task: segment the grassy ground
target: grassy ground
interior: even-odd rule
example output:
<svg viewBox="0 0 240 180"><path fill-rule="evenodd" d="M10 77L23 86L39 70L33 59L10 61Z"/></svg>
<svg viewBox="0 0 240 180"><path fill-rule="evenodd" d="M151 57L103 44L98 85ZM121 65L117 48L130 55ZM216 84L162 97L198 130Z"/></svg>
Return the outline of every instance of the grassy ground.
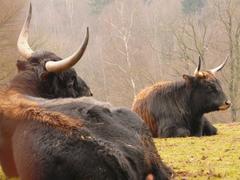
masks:
<svg viewBox="0 0 240 180"><path fill-rule="evenodd" d="M197 138L177 138L159 139L155 139L156 146L162 158L175 172L175 179L179 179L183 180L188 179L194 179L201 180L214 179L235 180L240 179L240 124L222 124L217 126L219 134L217 136ZM4 180L6 179L0 170L0 180Z"/></svg>
<svg viewBox="0 0 240 180"><path fill-rule="evenodd" d="M175 172L175 179L204 179L202 180L211 179L224 179L228 180L240 179L240 124L224 124L220 125L217 125L218 131L218 135L209 137L195 138L179 138L159 139L155 139L156 146L162 158Z"/></svg>

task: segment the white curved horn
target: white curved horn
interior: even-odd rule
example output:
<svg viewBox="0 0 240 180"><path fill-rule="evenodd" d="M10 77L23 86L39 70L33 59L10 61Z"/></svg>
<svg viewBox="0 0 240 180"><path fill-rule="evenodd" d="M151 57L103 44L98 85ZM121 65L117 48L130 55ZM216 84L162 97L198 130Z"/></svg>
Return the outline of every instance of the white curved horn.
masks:
<svg viewBox="0 0 240 180"><path fill-rule="evenodd" d="M61 72L72 67L74 65L80 60L85 51L88 44L89 36L89 29L87 26L87 31L83 45L74 53L70 56L62 60L58 61L48 61L45 65L46 70L49 72Z"/></svg>
<svg viewBox="0 0 240 180"><path fill-rule="evenodd" d="M30 4L28 14L23 26L20 34L18 39L17 46L19 51L21 55L27 59L31 57L34 52L29 45L28 42L29 26L32 14L32 6L30 2Z"/></svg>
<svg viewBox="0 0 240 180"><path fill-rule="evenodd" d="M222 69L225 65L229 58L229 57L228 55L222 64L221 64L217 67L210 70L209 71L213 74L214 74Z"/></svg>
<svg viewBox="0 0 240 180"><path fill-rule="evenodd" d="M201 68L201 64L202 60L200 55L199 57L199 62L197 67L194 72L194 75L197 75Z"/></svg>

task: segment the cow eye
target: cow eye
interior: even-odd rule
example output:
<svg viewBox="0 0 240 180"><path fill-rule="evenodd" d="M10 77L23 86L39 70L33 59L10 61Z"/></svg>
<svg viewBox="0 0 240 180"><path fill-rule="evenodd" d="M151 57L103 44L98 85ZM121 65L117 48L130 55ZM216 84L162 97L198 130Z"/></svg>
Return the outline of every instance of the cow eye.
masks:
<svg viewBox="0 0 240 180"><path fill-rule="evenodd" d="M207 87L208 92L216 92L216 87L209 85Z"/></svg>

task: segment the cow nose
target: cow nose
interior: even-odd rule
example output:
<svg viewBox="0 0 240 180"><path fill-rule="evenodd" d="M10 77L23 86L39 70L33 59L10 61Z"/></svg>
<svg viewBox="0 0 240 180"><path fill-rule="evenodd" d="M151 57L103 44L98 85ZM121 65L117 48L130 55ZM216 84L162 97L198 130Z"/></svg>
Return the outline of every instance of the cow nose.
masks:
<svg viewBox="0 0 240 180"><path fill-rule="evenodd" d="M229 106L232 104L230 100L227 100L226 102L225 100L225 104Z"/></svg>

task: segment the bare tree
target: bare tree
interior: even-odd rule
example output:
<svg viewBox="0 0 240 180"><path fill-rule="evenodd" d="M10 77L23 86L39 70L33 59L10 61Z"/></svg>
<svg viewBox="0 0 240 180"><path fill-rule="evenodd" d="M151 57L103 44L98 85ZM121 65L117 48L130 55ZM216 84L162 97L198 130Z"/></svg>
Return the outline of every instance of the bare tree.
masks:
<svg viewBox="0 0 240 180"><path fill-rule="evenodd" d="M232 120L233 122L237 121L237 113L240 107L239 104L239 95L240 68L240 14L238 11L240 6L239 5L239 1L237 4L237 1L233 0L222 0L221 2L217 1L215 1L215 5L218 12L218 16L220 21L224 26L226 34L228 39L227 43L230 59L231 60L230 67L230 74L228 78L227 77L229 86L228 87L230 96L232 103L231 112Z"/></svg>
<svg viewBox="0 0 240 180"><path fill-rule="evenodd" d="M184 61L184 68L188 71L186 72L192 73L192 65L196 66L197 60L196 62L197 57L201 57L203 61L203 67L206 67L205 56L209 42L208 37L209 37L208 28L207 22L203 18L199 18L199 14L197 17L193 15L192 16L186 15L183 17L181 17L180 22L179 21L177 25L171 27L172 32L176 40L177 48L178 46L177 50L176 54L177 54L179 59Z"/></svg>
<svg viewBox="0 0 240 180"><path fill-rule="evenodd" d="M131 90L131 95L130 99L134 99L132 98L136 95L137 89L136 91L135 73L135 69L133 63L132 58L137 51L138 50L134 49L131 45L131 42L133 34L133 30L134 20L136 14L136 8L128 8L128 3L125 1L114 1L115 2L111 6L115 8L115 15L116 19L110 18L108 17L104 20L106 24L110 31L109 33L112 43L116 45L116 48L113 56L112 57L113 59L106 58L105 61L106 64L117 71L120 71L119 75L124 73L124 76L128 79L125 79L127 84L124 84L130 88ZM125 15L128 14L128 16ZM120 80L119 78L118 81Z"/></svg>

